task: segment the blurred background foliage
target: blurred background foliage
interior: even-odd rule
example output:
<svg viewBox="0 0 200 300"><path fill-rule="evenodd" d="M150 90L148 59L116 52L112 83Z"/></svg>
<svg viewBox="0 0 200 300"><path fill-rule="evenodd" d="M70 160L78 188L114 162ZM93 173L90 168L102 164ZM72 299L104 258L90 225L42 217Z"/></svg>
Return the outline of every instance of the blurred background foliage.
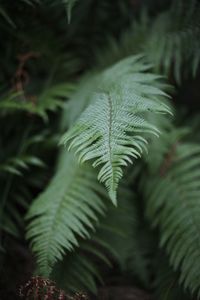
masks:
<svg viewBox="0 0 200 300"><path fill-rule="evenodd" d="M56 281L57 285L71 292L82 290L89 292L94 299L110 292L113 298L104 299L118 299L111 287L122 287L125 300L130 287L141 290L137 299L171 300L176 299L197 299L200 294L200 174L199 169L200 157L199 137L200 121L199 81L200 43L200 9L198 1L142 0L17 0L0 0L0 31L1 35L0 60L0 188L1 192L0 209L0 300L17 299L18 286L34 274L48 276ZM128 168L119 189L118 207L114 207L107 198L107 193L97 181L95 172L87 165L80 166L58 146L61 136L89 104L88 95L99 79L98 74L120 60L135 54L143 54L152 71L165 76L169 85L165 87L172 98L169 104L174 115L170 117L148 115L149 120L162 131L160 139L149 138L148 154ZM40 267L44 259L49 260L49 273L42 272ZM53 216L56 205L61 205L60 218ZM46 211L50 214L45 218L36 218ZM56 218L51 228L51 216ZM62 201L70 201L65 206ZM69 179L75 183L72 187Z"/></svg>

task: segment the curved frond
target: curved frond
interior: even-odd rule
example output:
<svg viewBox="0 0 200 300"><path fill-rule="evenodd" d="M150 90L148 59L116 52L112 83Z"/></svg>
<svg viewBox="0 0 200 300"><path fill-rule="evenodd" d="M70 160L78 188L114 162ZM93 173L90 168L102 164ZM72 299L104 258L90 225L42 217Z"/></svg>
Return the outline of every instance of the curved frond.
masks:
<svg viewBox="0 0 200 300"><path fill-rule="evenodd" d="M90 95L91 99L90 104L82 114L75 124L63 137L61 143L69 145L69 149L74 148L79 157L79 161L82 163L88 160L93 160L93 167L100 167L98 179L106 185L111 199L116 205L116 192L119 181L123 175L122 168L131 162L131 158L138 158L146 147L147 141L141 136L145 133L158 134L158 129L145 119L145 113L150 111L156 113L169 113L170 111L166 104L159 100L168 96L161 89L163 84L158 83L159 76L144 72L150 68L143 61L141 56L134 56L121 61L109 69L103 72L100 80L98 89Z"/></svg>
<svg viewBox="0 0 200 300"><path fill-rule="evenodd" d="M182 0L177 0L172 2L172 4L170 8L160 13L153 19L149 16L145 9L142 13L139 21L134 21L130 29L122 34L120 41L117 41L112 38L108 41L108 46L103 56L101 51L97 56L97 60L100 66L105 66L115 62L128 56L143 52L156 71L174 78L179 85L183 78L189 75L195 76L198 70L200 62L200 21L200 6L197 0L186 1Z"/></svg>
<svg viewBox="0 0 200 300"><path fill-rule="evenodd" d="M36 254L39 272L44 275L48 275L56 261L62 258L66 250L71 250L78 245L77 236L84 238L89 237L89 230L94 229L94 223L98 220L97 216L104 213L104 206L100 197L104 193L104 189L97 182L93 170L87 166L79 166L70 154L65 154L62 161L62 165L53 178L46 189L35 201L31 207L27 217L31 221L28 227L27 237L31 242L33 252Z"/></svg>
<svg viewBox="0 0 200 300"><path fill-rule="evenodd" d="M69 290L73 292L82 290L86 290L92 292L93 294L97 294L97 282L103 282L100 269L98 266L100 264L108 267L112 266L105 252L106 248L97 244L93 244L89 241L86 241L85 244L80 244L80 247L73 252L67 253L63 260L57 263L54 268L51 276L63 289Z"/></svg>
<svg viewBox="0 0 200 300"><path fill-rule="evenodd" d="M35 97L34 101L26 99L22 92L20 93L10 93L0 100L0 113L6 114L11 113L15 113L18 111L24 111L33 114L37 115L45 121L49 120L48 119L48 114L50 111L54 112L58 110L59 108L63 106L63 100L70 95L74 85L67 83L62 83L60 84L54 85L48 88L44 89L38 97Z"/></svg>
<svg viewBox="0 0 200 300"><path fill-rule="evenodd" d="M72 252L67 252L62 262L58 262L52 272L52 278L56 280L64 289L72 291L85 290L89 291L95 294L97 293L97 283L103 284L104 279L101 268L102 265L107 268L112 268L113 262L117 263L123 270L127 262L130 252L129 246L137 243L136 237L138 225L138 221L134 199L134 194L126 187L120 188L120 198L119 205L116 207L109 203L106 215L102 217L96 227L96 232L92 233L90 239L82 241L80 241L79 247Z"/></svg>
<svg viewBox="0 0 200 300"><path fill-rule="evenodd" d="M164 173L161 167L160 176L156 175L149 178L145 185L145 196L147 201L146 214L154 226L158 226L161 234L160 241L160 245L164 248L170 258L170 262L173 266L175 270L180 270L180 282L193 293L196 292L200 294L200 266L200 210L199 206L200 194L200 147L196 144L184 144L177 144L170 156L167 156L167 160L170 161L165 168Z"/></svg>
<svg viewBox="0 0 200 300"><path fill-rule="evenodd" d="M158 15L153 24L148 37L144 45L147 50L146 52L150 62L154 63L156 68L168 75L173 74L177 82L180 83L182 75L185 75L185 69L187 69L187 72L195 75L200 62L200 55L199 51L200 43L200 25L199 21L200 17L200 8L199 4L196 0L188 1L179 0L173 2L170 10ZM185 64L188 67L184 69Z"/></svg>

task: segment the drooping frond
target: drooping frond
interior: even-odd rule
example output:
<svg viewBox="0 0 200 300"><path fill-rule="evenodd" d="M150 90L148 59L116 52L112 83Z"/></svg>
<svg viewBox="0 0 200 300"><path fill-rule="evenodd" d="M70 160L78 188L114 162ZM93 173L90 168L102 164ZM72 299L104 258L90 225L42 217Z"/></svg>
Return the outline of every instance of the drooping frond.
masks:
<svg viewBox="0 0 200 300"><path fill-rule="evenodd" d="M86 290L96 294L97 292L97 284L103 284L104 280L101 270L102 265L107 268L112 268L113 262L118 264L123 271L127 263L130 252L129 246L137 243L136 236L137 238L138 221L134 199L135 195L125 186L120 186L120 200L117 208L110 203L108 203L108 208L105 216L102 217L96 227L96 232L92 233L91 238L80 242L79 247L72 252L67 252L62 262L58 262L52 272L52 278L59 282L63 289L74 291L81 290Z"/></svg>
<svg viewBox="0 0 200 300"><path fill-rule="evenodd" d="M132 25L127 31L122 34L120 41L110 38L107 48L103 56L102 51L97 54L97 60L100 66L107 66L125 57L143 52L148 59L149 62L152 63L155 71L166 75L171 78L172 77L180 84L181 80L189 75L196 76L200 61L200 6L197 0L186 1L182 0L172 1L172 3L170 8L160 13L153 19L151 19L146 10L142 12L139 20L134 20Z"/></svg>
<svg viewBox="0 0 200 300"><path fill-rule="evenodd" d="M196 0L188 1L179 0L173 2L170 10L158 15L152 26L147 39L143 46L146 48L146 53L150 60L155 66L157 70L161 70L167 75L173 74L177 82L180 83L181 77L185 75L185 68L187 73L191 73L195 74L199 65L200 59L200 54L199 50L200 44L200 5Z"/></svg>
<svg viewBox="0 0 200 300"><path fill-rule="evenodd" d="M101 271L97 264L102 265L107 267L111 267L111 263L109 259L107 253L112 254L106 248L106 243L104 246L97 244L93 244L90 242L86 242L79 245L81 246L73 252L67 253L63 260L57 263L54 268L51 277L57 282L59 282L60 286L65 289L73 292L83 290L89 291L93 293L93 294L97 294L97 282L103 283Z"/></svg>
<svg viewBox="0 0 200 300"><path fill-rule="evenodd" d="M44 275L48 275L56 261L62 258L66 250L71 250L78 245L77 236L84 238L89 237L89 229L94 229L94 224L98 219L98 214L102 214L104 210L104 206L101 199L104 192L103 188L96 181L96 177L93 171L87 165L79 166L73 158L71 154L65 153L62 160L61 165L46 189L35 201L31 207L27 217L31 221L28 227L27 239L30 239L33 251L36 254L39 272Z"/></svg>
<svg viewBox="0 0 200 300"><path fill-rule="evenodd" d="M200 190L200 149L199 145L190 143L177 143L169 151L161 167L159 172L147 180L144 188L146 201L146 214L154 226L158 226L160 231L160 244L165 250L169 256L170 262L174 269L180 271L180 282L185 288L189 288L192 293L197 292L200 297L200 271L199 267L200 263L200 212L199 208Z"/></svg>
<svg viewBox="0 0 200 300"><path fill-rule="evenodd" d="M50 149L52 147L53 141L52 136L49 137L48 132L44 130L37 134L34 134L31 130L30 126L23 127L25 123L20 121L24 130L23 134L19 131L15 131L16 125L18 119L16 117L16 121L11 122L1 131L0 142L4 147L4 151L1 151L0 156L0 188L1 192L0 215L0 228L2 236L9 233L9 236L13 236L19 240L23 237L25 223L24 220L24 215L33 196L33 190L41 189L44 183L44 175L47 170L44 160L41 153L44 149ZM2 238L1 245L6 251L7 249L6 241L4 243L4 238ZM1 125L5 119L1 118Z"/></svg>
<svg viewBox="0 0 200 300"><path fill-rule="evenodd" d="M91 94L90 104L85 110L72 128L66 133L62 139L62 144L69 145L69 149L74 148L79 157L79 161L82 163L88 160L94 160L93 165L95 167L100 166L98 178L101 182L104 182L109 192L110 197L115 204L116 202L116 192L118 183L122 176L122 168L131 162L131 158L136 158L141 156L147 142L142 136L146 132L158 135L158 129L145 119L144 113L150 111L154 113L169 113L170 109L159 99L168 96L161 89L163 84L156 82L160 77L149 73L144 73L150 68L144 62L141 56L134 56L121 61L109 69L103 72L99 78L99 85L95 92Z"/></svg>
<svg viewBox="0 0 200 300"><path fill-rule="evenodd" d="M10 93L0 100L0 113L9 113L19 111L26 111L29 113L38 115L46 121L48 120L48 112L51 111L55 112L58 108L62 107L63 103L63 99L70 95L73 88L69 83L64 83L62 84L54 85L47 89L44 89L39 96L35 97L34 101L28 98L24 97L23 93Z"/></svg>

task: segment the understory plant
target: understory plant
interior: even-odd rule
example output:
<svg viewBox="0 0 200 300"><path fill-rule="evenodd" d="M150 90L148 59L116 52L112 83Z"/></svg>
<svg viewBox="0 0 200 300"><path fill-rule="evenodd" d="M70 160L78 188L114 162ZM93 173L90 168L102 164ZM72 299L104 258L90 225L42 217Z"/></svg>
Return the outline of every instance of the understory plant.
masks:
<svg viewBox="0 0 200 300"><path fill-rule="evenodd" d="M199 100L200 26L200 5L198 0L185 1L77 0L19 0L13 4L7 1L0 2L0 28L3 44L1 54L0 129L0 184L1 190L0 213L0 272L9 272L9 257L12 247L17 247L33 261L33 267L27 272L31 276L36 273L38 282L56 283L62 290L53 285L57 296L82 291L97 295L101 286L123 284L125 279L126 284L143 289L156 300L200 299L200 137ZM114 274L119 278L117 282L108 281ZM1 290L5 284L2 278L0 284ZM36 293L30 284L32 296Z"/></svg>

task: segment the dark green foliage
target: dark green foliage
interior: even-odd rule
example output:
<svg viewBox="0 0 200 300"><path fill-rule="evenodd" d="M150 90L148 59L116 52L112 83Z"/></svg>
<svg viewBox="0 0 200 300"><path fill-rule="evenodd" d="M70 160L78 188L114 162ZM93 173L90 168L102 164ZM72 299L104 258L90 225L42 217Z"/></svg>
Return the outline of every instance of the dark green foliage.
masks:
<svg viewBox="0 0 200 300"><path fill-rule="evenodd" d="M97 282L105 282L101 275L102 265L106 268L111 268L113 264L117 262L120 266L121 269L125 269L126 265L128 262L131 246L137 249L137 240L132 240L133 237L137 235L138 222L136 209L133 204L134 194L126 187L120 187L120 195L123 195L124 199L118 205L118 207L114 207L113 205L109 205L104 217L101 217L98 225L96 225L96 232L91 234L89 241L81 241L79 247L75 253L67 253L67 254L63 262L59 262L55 267L52 274L53 278L57 280L61 284L62 288L69 289L73 291L86 289L94 293L97 293ZM139 256L142 260L142 256L139 252ZM120 247L123 243L124 247Z"/></svg>
<svg viewBox="0 0 200 300"><path fill-rule="evenodd" d="M200 27L200 1L178 1L64 0L21 0L17 1L0 1L0 28L2 44L0 51L1 70L0 75L1 86L0 95L0 187L1 191L0 212L0 263L9 264L5 255L13 241L20 245L20 251L27 256L27 243L35 259L35 267L28 272L54 279L58 285L68 293L83 290L97 294L100 286L120 284L130 285L145 289L159 300L200 299L200 164L199 113L194 111L190 102L199 97ZM179 93L184 86L184 91L193 84L186 99L185 92ZM199 110L199 101L194 106Z"/></svg>
<svg viewBox="0 0 200 300"><path fill-rule="evenodd" d="M154 22L150 31L147 42L145 46L148 50L147 54L149 58L155 65L156 69L159 69L166 74L170 75L171 72L178 83L181 83L181 76L184 77L189 73L195 75L200 61L199 47L200 27L200 7L197 1L186 2L178 0L179 1L174 1L169 11L163 13L159 15ZM189 68L185 68L187 64Z"/></svg>
<svg viewBox="0 0 200 300"><path fill-rule="evenodd" d="M157 299L172 300L180 299L185 300L190 299L190 296L188 292L184 292L179 284L179 278L180 274L178 272L174 272L172 268L168 265L167 258L159 253L157 258L156 259L156 270L157 268L155 283L154 282L155 290L155 298Z"/></svg>
<svg viewBox="0 0 200 300"><path fill-rule="evenodd" d="M200 249L199 245L200 241L199 231L200 217L199 205L200 187L199 181L200 177L199 164L200 160L199 155L200 147L196 144L185 143L181 144L175 144L169 149L165 160L161 166L158 174L155 174L152 179L145 183L145 197L147 202L146 213L154 226L159 226L161 236L160 241L160 245L165 248L170 258L170 262L173 266L175 270L180 269L180 282L185 287L189 287L192 293L199 290L199 284L200 272L199 268L200 260Z"/></svg>
<svg viewBox="0 0 200 300"><path fill-rule="evenodd" d="M79 246L75 234L79 235L83 238L89 237L88 228L94 229L94 225L97 220L97 215L104 213L104 205L101 199L104 193L102 188L96 180L95 174L90 167L78 165L71 154L65 154L61 162L57 172L47 188L35 201L31 207L27 218L32 220L28 227L27 239L32 239L32 248L37 254L39 267L41 275L49 275L52 267L58 259L61 259L65 250L72 250L74 246ZM92 189L89 188L92 184Z"/></svg>

